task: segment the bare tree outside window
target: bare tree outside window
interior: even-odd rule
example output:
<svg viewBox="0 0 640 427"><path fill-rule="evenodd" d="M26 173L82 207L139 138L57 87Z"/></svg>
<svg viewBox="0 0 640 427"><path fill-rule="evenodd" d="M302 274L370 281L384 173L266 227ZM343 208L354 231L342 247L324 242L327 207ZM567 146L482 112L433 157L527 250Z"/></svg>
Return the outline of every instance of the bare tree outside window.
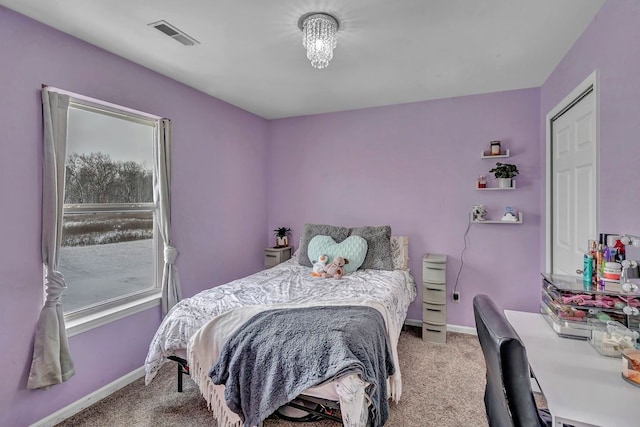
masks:
<svg viewBox="0 0 640 427"><path fill-rule="evenodd" d="M67 154L65 192L65 204L104 203L148 203L153 202L152 184L153 174L151 169L133 161L113 161L109 155L99 152L87 154L74 153Z"/></svg>

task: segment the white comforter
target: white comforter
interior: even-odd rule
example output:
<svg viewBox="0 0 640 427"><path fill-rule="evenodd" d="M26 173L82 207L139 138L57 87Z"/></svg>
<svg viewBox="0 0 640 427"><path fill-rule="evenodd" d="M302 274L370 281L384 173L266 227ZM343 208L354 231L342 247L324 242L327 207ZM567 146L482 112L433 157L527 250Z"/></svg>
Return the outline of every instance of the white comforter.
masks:
<svg viewBox="0 0 640 427"><path fill-rule="evenodd" d="M197 331L215 317L234 309L246 306L291 304L312 305L323 303L330 305L343 305L353 301L354 306L369 302L383 308L390 342L396 361L396 387L392 387L392 397L396 400L400 397L401 389L399 370L397 363L397 344L402 325L406 317L408 306L416 296L416 286L410 272L401 270L388 271L374 270L359 270L338 280L311 277L311 268L299 265L295 258L274 267L202 292L177 304L162 322L151 343L145 363L147 385L153 379L166 359L177 351L186 349L191 338Z"/></svg>

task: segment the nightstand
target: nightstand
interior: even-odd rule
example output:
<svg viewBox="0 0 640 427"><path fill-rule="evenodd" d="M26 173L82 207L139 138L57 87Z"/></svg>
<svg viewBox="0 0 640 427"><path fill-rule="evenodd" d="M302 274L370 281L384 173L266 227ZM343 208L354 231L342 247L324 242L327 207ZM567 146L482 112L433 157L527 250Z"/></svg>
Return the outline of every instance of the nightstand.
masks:
<svg viewBox="0 0 640 427"><path fill-rule="evenodd" d="M287 246L289 247L275 248L266 248L264 252L264 256L265 268L270 268L291 258L293 251L293 247Z"/></svg>

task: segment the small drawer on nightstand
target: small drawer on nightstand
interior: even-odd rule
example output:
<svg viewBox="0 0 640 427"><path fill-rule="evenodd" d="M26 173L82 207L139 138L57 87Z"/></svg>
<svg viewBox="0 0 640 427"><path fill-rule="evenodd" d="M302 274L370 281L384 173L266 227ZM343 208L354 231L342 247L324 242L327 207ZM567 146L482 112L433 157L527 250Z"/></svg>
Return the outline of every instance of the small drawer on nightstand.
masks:
<svg viewBox="0 0 640 427"><path fill-rule="evenodd" d="M438 304L446 304L446 285L442 284L443 285L423 282L423 302L433 303Z"/></svg>
<svg viewBox="0 0 640 427"><path fill-rule="evenodd" d="M442 304L432 304L423 302L423 321L435 324L442 325L446 325L446 305Z"/></svg>
<svg viewBox="0 0 640 427"><path fill-rule="evenodd" d="M446 325L436 325L428 323L423 323L422 331L422 335L423 341L426 341L436 343L446 343Z"/></svg>
<svg viewBox="0 0 640 427"><path fill-rule="evenodd" d="M267 252L265 254L265 267L268 268L272 267L280 263L279 258L280 260L280 255Z"/></svg>
<svg viewBox="0 0 640 427"><path fill-rule="evenodd" d="M264 252L264 258L265 268L270 268L283 262L291 258L292 254L292 247L287 247L283 248L266 248Z"/></svg>

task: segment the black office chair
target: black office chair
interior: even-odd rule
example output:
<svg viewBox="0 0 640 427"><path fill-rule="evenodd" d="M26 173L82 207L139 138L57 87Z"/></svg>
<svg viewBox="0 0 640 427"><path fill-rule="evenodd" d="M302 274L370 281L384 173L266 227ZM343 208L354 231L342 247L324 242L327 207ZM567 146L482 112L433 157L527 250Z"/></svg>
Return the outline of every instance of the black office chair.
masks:
<svg viewBox="0 0 640 427"><path fill-rule="evenodd" d="M487 295L475 295L473 302L474 314L479 341L485 358L486 366L486 384L484 400L488 422L491 427L505 427L509 426L526 427L552 426L551 416L548 411L538 409L533 396L530 380L530 368L528 363L525 349L517 334L502 312Z"/></svg>

